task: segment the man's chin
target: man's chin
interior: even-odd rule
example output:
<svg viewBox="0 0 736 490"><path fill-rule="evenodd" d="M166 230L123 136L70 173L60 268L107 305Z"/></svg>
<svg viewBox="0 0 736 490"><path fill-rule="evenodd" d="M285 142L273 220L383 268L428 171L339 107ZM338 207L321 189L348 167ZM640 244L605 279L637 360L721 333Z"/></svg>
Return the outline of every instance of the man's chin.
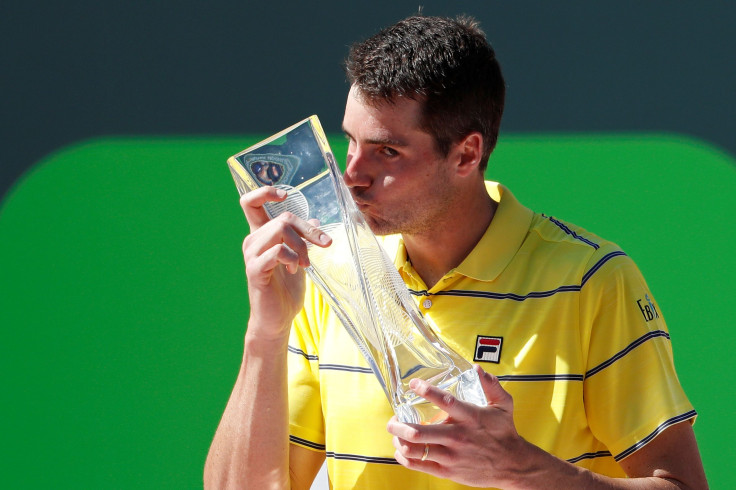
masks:
<svg viewBox="0 0 736 490"><path fill-rule="evenodd" d="M399 233L390 224L383 222L379 222L374 218L370 216L363 214L364 218L369 227L374 235L381 236L389 235Z"/></svg>

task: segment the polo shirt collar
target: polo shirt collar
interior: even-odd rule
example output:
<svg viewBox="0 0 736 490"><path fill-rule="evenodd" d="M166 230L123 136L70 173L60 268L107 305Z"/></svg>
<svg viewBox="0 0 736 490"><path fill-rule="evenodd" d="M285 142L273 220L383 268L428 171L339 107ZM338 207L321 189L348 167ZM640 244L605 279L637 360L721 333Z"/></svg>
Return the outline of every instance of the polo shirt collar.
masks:
<svg viewBox="0 0 736 490"><path fill-rule="evenodd" d="M534 212L519 203L510 191L504 186L495 182L486 182L486 188L491 198L499 204L489 226L479 242L471 252L454 271L474 279L482 281L494 281L511 261L526 237L531 224Z"/></svg>
<svg viewBox="0 0 736 490"><path fill-rule="evenodd" d="M447 273L445 277L458 273L471 278L482 281L494 281L508 265L522 244L527 235L534 213L518 202L511 192L504 186L496 182L486 181L486 188L491 198L499 204L491 223L479 242L459 266ZM385 236L383 242L387 250L395 250L394 263L398 270L412 275L413 269L407 259L407 254L403 240L400 235Z"/></svg>

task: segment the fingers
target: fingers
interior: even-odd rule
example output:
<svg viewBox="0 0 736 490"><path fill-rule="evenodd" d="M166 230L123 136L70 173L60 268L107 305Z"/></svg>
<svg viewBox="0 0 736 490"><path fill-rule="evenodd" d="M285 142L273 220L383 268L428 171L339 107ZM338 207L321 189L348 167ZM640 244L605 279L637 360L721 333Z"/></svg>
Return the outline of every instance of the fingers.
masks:
<svg viewBox="0 0 736 490"><path fill-rule="evenodd" d="M409 386L416 394L435 404L439 408L456 420L466 420L474 418L478 407L472 404L459 400L450 393L435 386L424 380L416 378L411 380ZM513 401L511 395L502 388L498 378L484 371L477 363L474 368L479 377L481 385L487 400L488 404L509 412L513 411Z"/></svg>
<svg viewBox="0 0 736 490"><path fill-rule="evenodd" d="M300 255L284 243L278 243L260 253L246 252L246 271L250 280L252 277L251 271L258 271L258 273L269 273L275 269L278 265L284 265L287 271L292 274L298 273L299 267L307 267L309 262L305 251Z"/></svg>
<svg viewBox="0 0 736 490"><path fill-rule="evenodd" d="M271 186L264 186L248 192L241 196L240 203L251 229L253 231L259 228L269 221L270 219L264 208L264 204L268 202L283 202L287 197L287 193L285 190L276 188Z"/></svg>
<svg viewBox="0 0 736 490"><path fill-rule="evenodd" d="M447 452L447 448L439 444L425 443L412 443L394 435L392 441L397 453L408 459L413 459L423 461L439 461L444 459Z"/></svg>
<svg viewBox="0 0 736 490"><path fill-rule="evenodd" d="M299 267L308 267L309 262L305 240L320 247L327 247L331 242L330 237L320 230L317 220L305 221L286 211L272 220L266 212L264 205L269 202L282 202L288 197L285 190L270 186L263 186L241 196L240 203L252 231L243 244L243 251L247 270L269 272L279 264L283 264L289 272L296 273Z"/></svg>
<svg viewBox="0 0 736 490"><path fill-rule="evenodd" d="M434 386L422 379L411 379L409 386L415 393L448 413L448 421L438 424L420 425L400 422L395 416L391 418L387 426L388 432L402 440L412 444L434 443L439 444L451 443L456 436L456 424L465 420L473 420L479 407L459 400L446 391Z"/></svg>
<svg viewBox="0 0 736 490"><path fill-rule="evenodd" d="M309 265L308 251L305 240L321 247L327 247L331 242L331 238L318 227L316 221L307 222L302 220L290 213L284 213L263 225L255 232L247 236L244 242L243 251L247 269L268 271L280 263L285 265L290 273L295 273L301 267L305 267Z"/></svg>
<svg viewBox="0 0 736 490"><path fill-rule="evenodd" d="M387 428L390 433L394 434L392 441L395 450L395 457L399 463L405 466L416 468L417 464L429 465L436 461L430 457L439 457L444 448L436 444L423 443L420 439L424 438L424 434L413 425L400 423L394 415L389 421Z"/></svg>
<svg viewBox="0 0 736 490"><path fill-rule="evenodd" d="M451 417L457 420L464 420L473 416L473 405L459 400L450 393L433 385L426 381L421 379L415 378L410 381L409 386L416 394L433 403L439 408L444 411Z"/></svg>
<svg viewBox="0 0 736 490"><path fill-rule="evenodd" d="M513 400L511 396L501 385L497 377L484 371L478 364L474 364L474 369L478 374L480 379L481 385L489 405L494 406L508 412L512 412L513 408Z"/></svg>
<svg viewBox="0 0 736 490"><path fill-rule="evenodd" d="M508 414L513 413L513 400L510 394L503 389L496 377L486 372L476 364L474 368L479 376L482 388L488 401L488 407L481 407L458 399L450 393L420 379L412 379L409 385L412 390L419 396L434 404L440 409L447 413L448 417L445 423L426 425L405 424L398 421L395 417L391 419L387 428L390 433L406 441L413 443L420 443L431 442L445 444L453 439L456 424L469 423L474 426L483 417L483 412L489 409L499 414L503 413Z"/></svg>
<svg viewBox="0 0 736 490"><path fill-rule="evenodd" d="M403 465L409 465L415 468L419 465L427 466L434 465L438 462L447 460L447 448L441 445L424 443L423 444L411 443L395 436L392 441L395 448L395 458Z"/></svg>
<svg viewBox="0 0 736 490"><path fill-rule="evenodd" d="M431 446L442 446L452 444L458 434L456 424L443 423L431 425L420 425L403 423L394 417L389 422L387 426L387 431L394 436L399 441L409 446L415 446L423 449L423 445L427 443ZM417 451L409 449L409 457L414 457ZM419 454L420 459L423 454Z"/></svg>
<svg viewBox="0 0 736 490"><path fill-rule="evenodd" d="M394 436L392 440L395 448L394 458L405 467L462 483L468 482L474 486L492 486L494 474L493 468L482 474L475 470L487 468L507 452L513 453L519 442L524 442L516 431L513 421L513 401L511 395L504 390L495 376L486 373L476 364L475 369L489 404L481 407L458 399L447 392L419 379L412 379L409 386L415 393L447 413L448 417L444 422L430 425L402 423L395 416L388 422L387 431Z"/></svg>
<svg viewBox="0 0 736 490"><path fill-rule="evenodd" d="M319 246L327 246L331 241L328 235L321 231L317 220L305 221L288 212L282 213L272 220L266 212L264 205L269 202L281 202L285 200L288 194L285 190L270 186L264 186L244 194L239 201L253 233L270 222L280 220L280 227L289 226L295 230L299 236ZM294 243L288 244L293 250Z"/></svg>
<svg viewBox="0 0 736 490"><path fill-rule="evenodd" d="M264 186L245 193L240 198L240 204L252 231L266 224L270 219L264 208L264 204L268 202L283 202L287 197L287 193L285 190L276 188L271 186Z"/></svg>

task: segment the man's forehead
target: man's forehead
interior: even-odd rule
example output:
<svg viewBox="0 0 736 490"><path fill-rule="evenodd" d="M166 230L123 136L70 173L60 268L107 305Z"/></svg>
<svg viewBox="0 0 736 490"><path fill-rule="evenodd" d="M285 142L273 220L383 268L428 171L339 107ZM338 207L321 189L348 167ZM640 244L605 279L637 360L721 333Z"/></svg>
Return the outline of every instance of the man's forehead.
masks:
<svg viewBox="0 0 736 490"><path fill-rule="evenodd" d="M416 100L403 97L398 97L391 99L370 100L362 96L357 90L351 89L346 106L345 116L343 122L343 131L349 136L354 138L360 130L361 139L397 145L407 144L406 139L414 132L428 133L420 124L421 114L421 102Z"/></svg>
<svg viewBox="0 0 736 490"><path fill-rule="evenodd" d="M380 129L367 131L361 134L359 137L362 143L386 145L399 147L408 146L408 140L395 132L382 128ZM359 136L351 134L344 126L343 129L344 133L352 139L357 140Z"/></svg>
<svg viewBox="0 0 736 490"><path fill-rule="evenodd" d="M402 95L398 94L387 97L369 94L362 91L359 87L352 85L349 92L348 97L352 97L364 105L378 109L400 106L415 105L420 109L423 105L426 98L420 94L410 95Z"/></svg>

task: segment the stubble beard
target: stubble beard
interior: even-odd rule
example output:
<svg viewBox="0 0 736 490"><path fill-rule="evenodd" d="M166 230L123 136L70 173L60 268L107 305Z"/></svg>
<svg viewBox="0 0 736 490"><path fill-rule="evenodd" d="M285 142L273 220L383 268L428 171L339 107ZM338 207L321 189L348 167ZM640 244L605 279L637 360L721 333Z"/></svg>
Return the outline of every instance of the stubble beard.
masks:
<svg viewBox="0 0 736 490"><path fill-rule="evenodd" d="M448 212L457 198L448 188L444 188L438 192L433 188L434 196L421 200L424 202L408 201L405 206L397 205L398 209L390 216L378 218L364 213L364 218L374 234L380 236L396 234L401 234L405 236L423 236L430 237L435 234L440 226L452 226L449 219ZM458 220L464 217L457 217Z"/></svg>

